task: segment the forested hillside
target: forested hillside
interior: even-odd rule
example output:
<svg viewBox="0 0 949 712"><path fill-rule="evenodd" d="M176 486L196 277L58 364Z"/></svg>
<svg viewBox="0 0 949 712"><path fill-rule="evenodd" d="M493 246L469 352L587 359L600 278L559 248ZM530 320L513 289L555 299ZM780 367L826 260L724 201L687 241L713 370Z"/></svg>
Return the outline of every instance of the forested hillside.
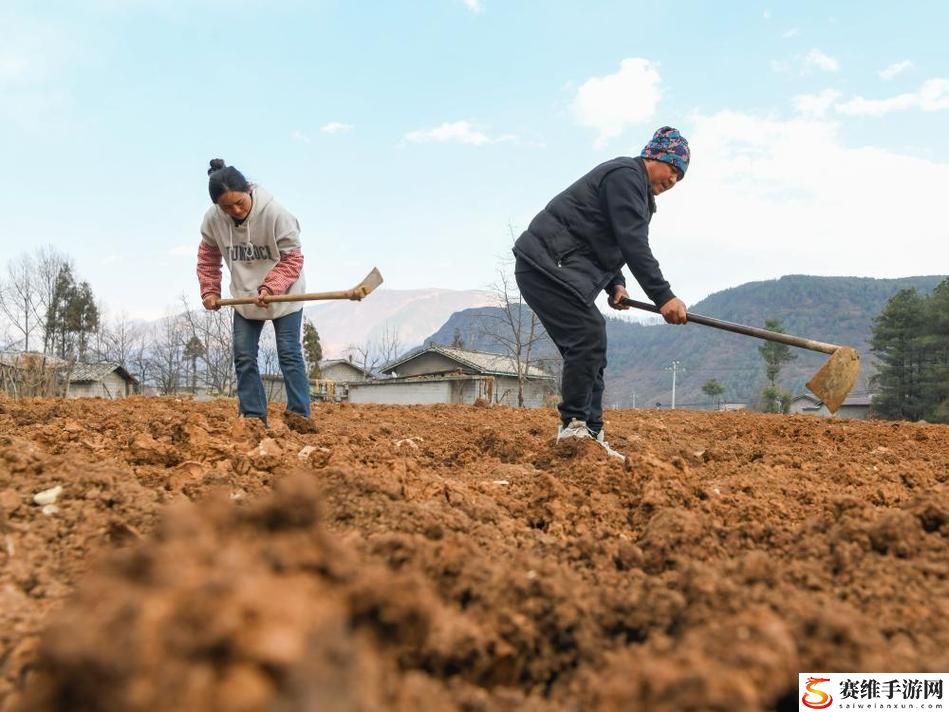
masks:
<svg viewBox="0 0 949 712"><path fill-rule="evenodd" d="M676 406L703 405L710 400L701 390L708 379L716 378L725 388L723 400L746 403L755 399L763 384L764 372L759 340L697 325L678 327L661 324L637 324L611 317L608 321L609 341L606 404L620 407L670 405L672 384L671 362L678 361ZM769 319L780 320L786 333L853 347L860 351L864 367L854 392L866 391L874 369L869 349L873 321L890 298L902 289L913 288L927 295L945 276L926 276L891 279L789 275L776 280L749 283L714 294L689 307L692 312L760 327ZM485 334L484 323L498 312L487 307L456 312L428 341L449 344L460 338L468 349L501 351L497 342ZM778 384L795 395L803 391L805 383L827 358L823 354L794 349L798 357L784 368ZM550 343L540 346L539 355L550 355L553 349Z"/></svg>

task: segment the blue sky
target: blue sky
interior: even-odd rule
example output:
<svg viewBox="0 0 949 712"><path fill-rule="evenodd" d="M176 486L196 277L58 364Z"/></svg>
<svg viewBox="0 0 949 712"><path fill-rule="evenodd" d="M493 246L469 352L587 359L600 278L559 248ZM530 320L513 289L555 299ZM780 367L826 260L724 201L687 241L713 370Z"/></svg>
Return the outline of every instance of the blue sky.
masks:
<svg viewBox="0 0 949 712"><path fill-rule="evenodd" d="M949 272L949 231L943 209L949 187L949 55L945 51L948 3L566 2L432 0L409 2L266 2L259 0L88 0L79 2L2 0L0 9L0 156L0 214L4 215L0 263L47 243L69 253L111 314L159 317L185 294L195 301L194 253L206 205L207 159L221 156L270 189L301 220L308 284L313 290L345 288L377 264L390 288L483 288L491 282L512 238L552 196L603 159L637 153L657 126L677 125L692 143L693 165L685 182L660 199L651 234L652 246L674 290L690 304L719 289L790 273L892 277Z"/></svg>

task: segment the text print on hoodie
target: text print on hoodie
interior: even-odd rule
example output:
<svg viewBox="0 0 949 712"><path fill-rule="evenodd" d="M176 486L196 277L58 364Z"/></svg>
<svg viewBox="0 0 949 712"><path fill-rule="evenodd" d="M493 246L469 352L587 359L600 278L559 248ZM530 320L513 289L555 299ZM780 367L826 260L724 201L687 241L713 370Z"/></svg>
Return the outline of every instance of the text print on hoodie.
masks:
<svg viewBox="0 0 949 712"><path fill-rule="evenodd" d="M299 223L291 213L273 198L271 193L259 185L251 185L253 204L248 217L239 225L215 204L210 207L204 217L201 228L202 241L198 256L198 275L203 298L212 293L220 294L220 265L222 255L230 273L230 294L234 297L256 297L260 285L266 285L275 294L301 294L305 292L305 279L303 274ZM302 309L300 302L275 302L264 308L253 305L238 305L234 307L245 318L255 320L275 319Z"/></svg>

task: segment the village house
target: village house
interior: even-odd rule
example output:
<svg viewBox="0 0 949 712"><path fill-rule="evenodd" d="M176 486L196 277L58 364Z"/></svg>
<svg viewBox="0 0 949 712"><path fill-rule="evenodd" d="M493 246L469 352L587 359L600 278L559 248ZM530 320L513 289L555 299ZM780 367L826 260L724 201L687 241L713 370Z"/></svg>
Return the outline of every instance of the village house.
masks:
<svg viewBox="0 0 949 712"><path fill-rule="evenodd" d="M331 359L320 362L321 379L311 381L311 394L314 400L332 401L344 400L348 399L349 388L350 384L368 381L373 378L373 374L348 359Z"/></svg>
<svg viewBox="0 0 949 712"><path fill-rule="evenodd" d="M0 356L0 390L16 397L46 396L76 398L84 397L123 398L139 392L139 381L122 367L113 363L74 363L67 360L34 352L2 352Z"/></svg>
<svg viewBox="0 0 949 712"><path fill-rule="evenodd" d="M860 419L869 419L872 400L871 395L852 395L844 400L836 414L831 414L828 408L822 401L812 394L804 393L794 398L791 402L789 412L793 413L810 414L825 417Z"/></svg>
<svg viewBox="0 0 949 712"><path fill-rule="evenodd" d="M345 383L365 381L372 378L372 373L359 366L352 361L347 359L331 359L320 362L320 369L323 380L333 381L337 383Z"/></svg>
<svg viewBox="0 0 949 712"><path fill-rule="evenodd" d="M113 363L76 363L68 375L67 398L96 397L110 399L120 399L136 394L139 390L139 384L138 379L121 366Z"/></svg>
<svg viewBox="0 0 949 712"><path fill-rule="evenodd" d="M518 402L518 378L515 361L509 355L466 350L434 344L407 355L385 366L381 371L391 378L349 383L349 400L354 403L430 404L437 403L472 404L477 401L517 406ZM542 407L557 390L556 378L536 366L529 366L524 385L524 404L529 407Z"/></svg>
<svg viewBox="0 0 949 712"><path fill-rule="evenodd" d="M0 353L0 390L14 397L62 396L65 389L64 374L68 371L69 363L65 360L35 352L6 351Z"/></svg>
<svg viewBox="0 0 949 712"><path fill-rule="evenodd" d="M346 400L348 396L348 388L351 383L367 381L372 378L372 373L345 359L336 359L321 362L321 369L322 379L310 379L310 396L313 401L333 401ZM281 402L286 402L287 398L285 384L282 374L261 374L268 401Z"/></svg>

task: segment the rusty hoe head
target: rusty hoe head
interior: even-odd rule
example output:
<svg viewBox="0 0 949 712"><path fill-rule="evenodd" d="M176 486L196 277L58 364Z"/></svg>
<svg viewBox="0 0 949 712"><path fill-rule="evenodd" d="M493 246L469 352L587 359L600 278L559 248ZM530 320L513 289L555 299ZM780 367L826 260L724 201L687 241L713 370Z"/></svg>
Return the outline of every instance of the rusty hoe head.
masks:
<svg viewBox="0 0 949 712"><path fill-rule="evenodd" d="M858 376L860 367L860 360L858 352L850 347L839 347L833 353L831 357L817 372L806 385L828 408L831 413L836 413L852 389Z"/></svg>

